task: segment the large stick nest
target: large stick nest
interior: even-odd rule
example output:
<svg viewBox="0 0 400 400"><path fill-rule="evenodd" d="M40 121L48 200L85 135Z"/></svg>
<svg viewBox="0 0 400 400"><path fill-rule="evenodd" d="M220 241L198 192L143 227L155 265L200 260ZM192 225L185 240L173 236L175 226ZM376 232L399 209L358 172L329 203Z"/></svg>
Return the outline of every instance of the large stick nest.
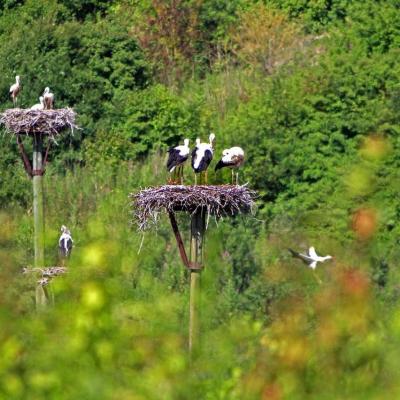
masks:
<svg viewBox="0 0 400 400"><path fill-rule="evenodd" d="M77 126L75 123L76 115L74 111L70 108L55 109L49 110L36 110L15 108L4 111L0 116L0 124L3 124L10 133L31 135L40 134L47 135L54 138L56 136L66 129L70 129L72 133Z"/></svg>
<svg viewBox="0 0 400 400"><path fill-rule="evenodd" d="M137 224L140 230L148 228L151 223L156 223L158 214L162 211L171 212L183 211L192 214L199 210L203 210L209 214L219 218L228 216L232 217L242 213L247 213L251 212L254 206L254 201L257 196L256 192L251 190L247 186L221 185L197 185L193 186L175 185L163 185L163 186L148 188L131 194L133 213Z"/></svg>

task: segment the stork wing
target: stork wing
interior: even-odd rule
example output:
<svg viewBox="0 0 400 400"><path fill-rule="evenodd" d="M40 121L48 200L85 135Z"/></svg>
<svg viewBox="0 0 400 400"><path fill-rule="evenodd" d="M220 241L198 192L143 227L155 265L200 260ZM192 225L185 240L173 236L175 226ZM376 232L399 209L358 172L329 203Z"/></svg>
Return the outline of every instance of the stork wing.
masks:
<svg viewBox="0 0 400 400"><path fill-rule="evenodd" d="M314 260L310 257L309 256L295 251L289 248L288 250L289 250L293 257L299 258L300 259L308 265L310 265Z"/></svg>
<svg viewBox="0 0 400 400"><path fill-rule="evenodd" d="M191 161L191 165L194 170L194 165L196 161L197 157L197 145L193 150L191 156L192 157Z"/></svg>
<svg viewBox="0 0 400 400"><path fill-rule="evenodd" d="M318 256L316 252L314 247L311 246L308 251L308 255L312 258L314 259L319 257Z"/></svg>
<svg viewBox="0 0 400 400"><path fill-rule="evenodd" d="M310 265L309 263L309 267L313 269L315 269L317 265L317 261L313 261Z"/></svg>

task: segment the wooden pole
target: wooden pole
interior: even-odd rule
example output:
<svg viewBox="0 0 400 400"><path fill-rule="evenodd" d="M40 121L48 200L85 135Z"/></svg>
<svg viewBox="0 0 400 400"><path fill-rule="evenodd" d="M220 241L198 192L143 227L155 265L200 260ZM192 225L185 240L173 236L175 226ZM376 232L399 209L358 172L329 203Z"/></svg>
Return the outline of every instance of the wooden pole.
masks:
<svg viewBox="0 0 400 400"><path fill-rule="evenodd" d="M191 216L191 228L190 251L190 263L195 269L190 269L190 294L189 317L189 351L192 356L198 347L199 341L199 319L200 299L201 267L203 264L203 250L205 230L205 223L206 211L200 209Z"/></svg>
<svg viewBox="0 0 400 400"><path fill-rule="evenodd" d="M44 268L44 215L43 192L43 177L42 173L43 169L43 157L42 153L43 147L43 142L42 135L38 134L35 134L33 140L33 204L34 226L34 263L36 268ZM36 290L36 307L39 309L46 305L48 301L47 290L40 285L37 285Z"/></svg>

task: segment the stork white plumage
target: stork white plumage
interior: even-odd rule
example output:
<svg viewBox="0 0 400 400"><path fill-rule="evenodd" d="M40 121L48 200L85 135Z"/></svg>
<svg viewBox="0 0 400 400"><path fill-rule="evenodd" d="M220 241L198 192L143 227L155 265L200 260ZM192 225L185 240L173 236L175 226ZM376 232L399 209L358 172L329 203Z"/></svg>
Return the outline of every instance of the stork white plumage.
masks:
<svg viewBox="0 0 400 400"><path fill-rule="evenodd" d="M42 96L40 96L39 99L40 102L36 104L31 107L31 110L43 110L44 108L44 97Z"/></svg>
<svg viewBox="0 0 400 400"><path fill-rule="evenodd" d="M70 232L66 226L62 224L61 229L61 235L59 239L59 252L61 259L65 259L69 257L72 251L73 244L73 240Z"/></svg>
<svg viewBox="0 0 400 400"><path fill-rule="evenodd" d="M215 136L212 132L209 137L209 143L201 143L200 139L196 139L196 146L192 153L192 157L191 164L193 169L195 173L195 182L197 185L197 174L200 173L200 185L202 182L202 174L204 171L205 175L204 183L207 184L207 169L212 160L213 156Z"/></svg>
<svg viewBox="0 0 400 400"><path fill-rule="evenodd" d="M310 247L308 251L308 254L303 254L295 251L291 249L288 249L292 255L292 256L300 259L311 268L314 270L316 267L318 262L324 262L328 260L333 259L333 257L329 255L325 256L318 256L316 252L314 247Z"/></svg>
<svg viewBox="0 0 400 400"><path fill-rule="evenodd" d="M242 165L244 161L244 150L240 147L236 146L231 148L223 150L222 157L218 162L215 167L215 171L225 167L231 168L232 174L232 184L234 184L234 169L238 169ZM236 172L236 185L238 185L238 172Z"/></svg>
<svg viewBox="0 0 400 400"><path fill-rule="evenodd" d="M17 105L17 99L21 89L20 81L20 77L18 74L15 78L17 82L10 86L9 92L11 97L12 98L14 107Z"/></svg>
<svg viewBox="0 0 400 400"><path fill-rule="evenodd" d="M174 178L178 177L178 182L183 185L183 168L185 163L189 157L190 152L189 143L189 139L185 138L184 141L184 145L179 145L168 150L169 155L167 163L167 168L170 174L174 173ZM170 183L174 183L176 182L171 175Z"/></svg>
<svg viewBox="0 0 400 400"><path fill-rule="evenodd" d="M53 109L54 101L54 94L50 92L50 88L48 87L46 87L43 94L44 102L44 109L50 110L48 109Z"/></svg>

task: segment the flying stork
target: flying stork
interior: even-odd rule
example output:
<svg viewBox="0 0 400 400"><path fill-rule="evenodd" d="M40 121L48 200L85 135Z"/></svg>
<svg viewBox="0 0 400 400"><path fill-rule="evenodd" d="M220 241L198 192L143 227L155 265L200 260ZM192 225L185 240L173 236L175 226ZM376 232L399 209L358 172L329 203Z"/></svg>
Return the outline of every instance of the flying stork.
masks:
<svg viewBox="0 0 400 400"><path fill-rule="evenodd" d="M16 79L16 83L13 84L10 88L9 92L11 97L13 101L14 107L17 105L17 100L18 94L19 94L21 89L20 80L20 76L18 75L14 78Z"/></svg>
<svg viewBox="0 0 400 400"><path fill-rule="evenodd" d="M71 253L73 245L73 240L70 232L66 226L62 224L61 229L61 235L59 239L59 253L61 258L65 259L69 257Z"/></svg>
<svg viewBox="0 0 400 400"><path fill-rule="evenodd" d="M314 276L321 285L322 281L315 275L315 269L317 265L318 262L324 262L328 260L333 259L333 257L329 255L325 256L318 256L316 252L314 247L310 247L308 251L308 254L303 254L295 251L289 248L288 250L289 250L293 257L299 258L301 260L306 264L313 270Z"/></svg>
<svg viewBox="0 0 400 400"><path fill-rule="evenodd" d="M244 161L244 150L240 147L235 146L231 148L223 150L222 157L218 162L215 167L215 171L222 168L226 167L231 168L232 174L232 184L234 184L234 169L238 169L242 165ZM236 172L236 185L238 185L238 172Z"/></svg>
<svg viewBox="0 0 400 400"><path fill-rule="evenodd" d="M44 108L44 100L43 96L40 96L39 99L40 101L41 102L36 104L31 107L31 110L43 110Z"/></svg>
<svg viewBox="0 0 400 400"><path fill-rule="evenodd" d="M196 174L200 173L200 185L202 182L202 173L205 172L204 183L207 184L207 169L212 160L213 156L213 152L215 136L212 132L209 137L209 143L201 143L200 139L196 139L196 146L192 153L192 157L191 164L193 169L195 173L195 184L197 184L197 176Z"/></svg>
<svg viewBox="0 0 400 400"><path fill-rule="evenodd" d="M50 92L50 88L48 87L46 87L43 94L44 102L44 109L53 109L54 101L54 94Z"/></svg>
<svg viewBox="0 0 400 400"><path fill-rule="evenodd" d="M183 170L184 164L189 157L190 151L189 144L189 140L187 137L184 141L184 145L179 145L168 150L169 155L167 163L167 168L171 175L174 171L174 178L177 178L179 183L183 185ZM175 183L176 181L171 176L170 183Z"/></svg>
<svg viewBox="0 0 400 400"><path fill-rule="evenodd" d="M325 256L318 256L316 252L314 247L310 247L308 251L308 254L303 254L295 251L289 248L288 250L289 250L293 257L301 259L307 265L314 270L316 267L318 262L324 262L328 260L333 259L333 257L329 255Z"/></svg>

